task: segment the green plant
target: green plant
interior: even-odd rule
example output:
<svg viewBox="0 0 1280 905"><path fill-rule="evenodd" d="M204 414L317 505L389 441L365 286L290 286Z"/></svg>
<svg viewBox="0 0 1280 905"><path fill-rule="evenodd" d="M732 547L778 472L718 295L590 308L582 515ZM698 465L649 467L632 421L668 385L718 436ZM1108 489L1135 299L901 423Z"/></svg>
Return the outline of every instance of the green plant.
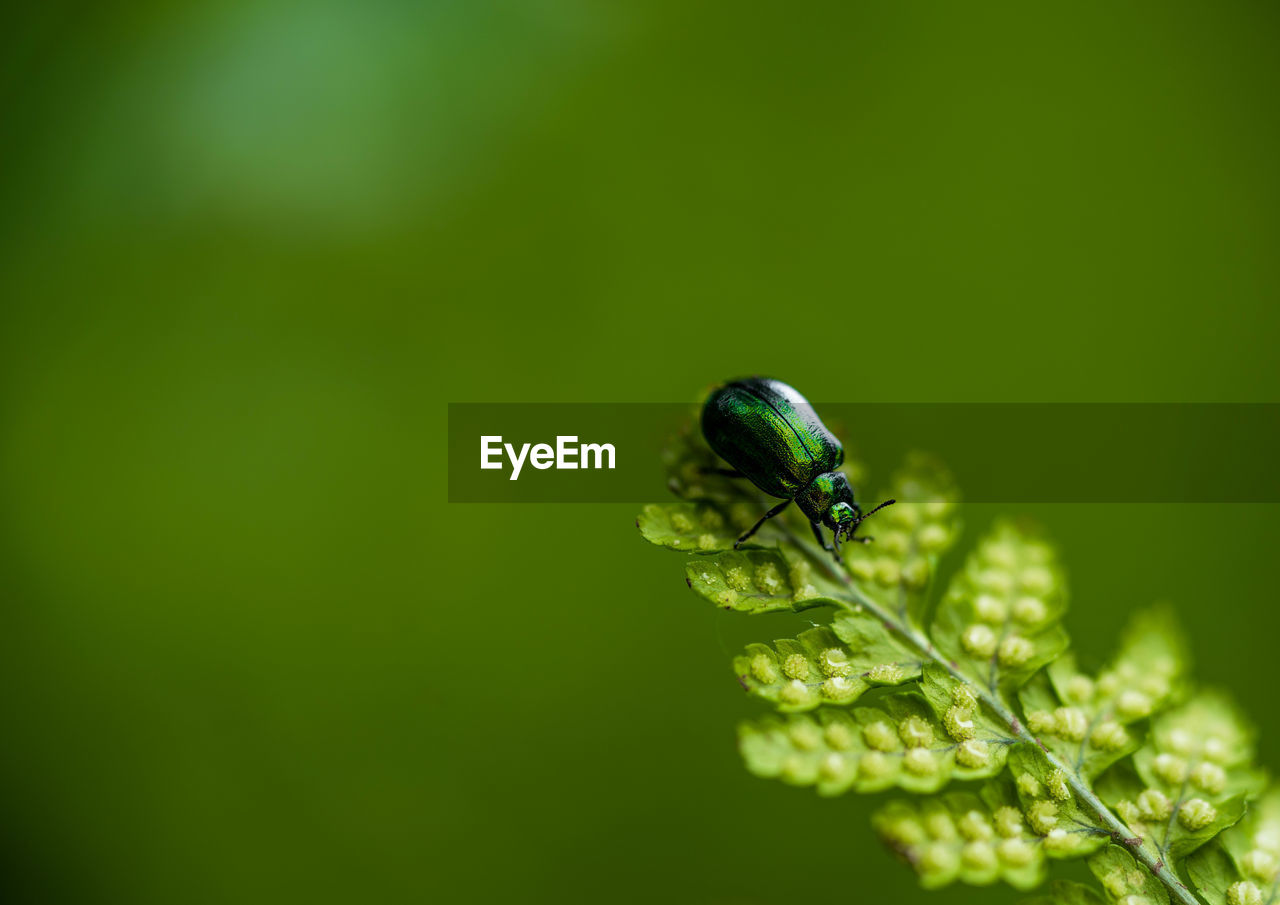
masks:
<svg viewBox="0 0 1280 905"><path fill-rule="evenodd" d="M1226 696L1190 686L1184 641L1167 609L1137 614L1110 663L1095 676L1078 669L1061 621L1066 609L1066 585L1054 548L1034 531L1005 521L981 539L940 595L930 593L937 560L959 536L957 493L945 469L925 456L911 457L885 493L901 501L879 517L874 544L848 549L843 569L803 534L800 522L776 518L758 543L733 551L733 539L762 512L760 495L747 483L705 473L717 462L698 436L687 432L665 453L670 487L682 501L645 506L636 523L649 542L686 554L685 580L695 592L723 609L752 614L825 610L832 617L793 638L748 646L733 662L739 684L777 712L739 727L739 743L746 765L755 774L815 788L821 795L901 789L917 797L890 801L873 818L878 833L930 889L956 881L987 885L1001 879L1022 890L1043 884L1050 860L1085 857L1102 889L1059 880L1036 902L1073 903L1256 905L1280 900L1280 792L1265 792L1266 778L1253 765L1253 732Z"/></svg>

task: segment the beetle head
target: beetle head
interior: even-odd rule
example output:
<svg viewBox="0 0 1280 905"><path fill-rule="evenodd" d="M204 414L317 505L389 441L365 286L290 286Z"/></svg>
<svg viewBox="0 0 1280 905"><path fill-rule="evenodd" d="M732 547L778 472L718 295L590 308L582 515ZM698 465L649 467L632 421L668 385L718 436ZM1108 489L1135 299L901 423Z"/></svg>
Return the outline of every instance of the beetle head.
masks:
<svg viewBox="0 0 1280 905"><path fill-rule="evenodd" d="M838 545L841 540L853 540L859 525L877 511L896 502L891 499L883 502L870 511L864 514L856 502L851 499L847 502L843 501L833 504L824 522L833 532L835 541ZM871 540L868 538L859 540Z"/></svg>
<svg viewBox="0 0 1280 905"><path fill-rule="evenodd" d="M833 532L834 540L837 547L843 539L853 539L859 524L875 512L895 502L890 499L865 514L855 501L853 489L843 472L834 471L819 475L800 493L796 495L795 502L812 522L819 522Z"/></svg>
<svg viewBox="0 0 1280 905"><path fill-rule="evenodd" d="M856 503L851 501L840 501L832 505L823 521L825 525L835 533L840 538L852 536L853 532L861 518L861 512Z"/></svg>

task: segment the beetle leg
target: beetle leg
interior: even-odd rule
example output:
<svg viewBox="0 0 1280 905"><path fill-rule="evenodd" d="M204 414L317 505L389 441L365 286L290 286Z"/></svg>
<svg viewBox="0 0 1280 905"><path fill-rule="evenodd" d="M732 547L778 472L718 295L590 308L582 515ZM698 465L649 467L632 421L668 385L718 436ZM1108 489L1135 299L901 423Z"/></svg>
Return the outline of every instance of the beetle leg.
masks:
<svg viewBox="0 0 1280 905"><path fill-rule="evenodd" d="M734 545L734 549L736 549L759 530L764 524L768 520L782 512L793 500L787 499L771 509L749 530L738 538Z"/></svg>
<svg viewBox="0 0 1280 905"><path fill-rule="evenodd" d="M859 536L855 533L862 519L858 519L848 530L846 534L846 540L850 542L856 542L864 544L872 542L875 538L872 536Z"/></svg>
<svg viewBox="0 0 1280 905"><path fill-rule="evenodd" d="M819 522L811 522L811 528L815 538L820 546L826 551L831 552L834 548L824 539Z"/></svg>
<svg viewBox="0 0 1280 905"><path fill-rule="evenodd" d="M842 558L839 552L839 531L833 531L833 543L828 543L825 539L820 526L819 522L811 522L811 528L815 538L820 546L826 551L832 553L837 563L842 563Z"/></svg>

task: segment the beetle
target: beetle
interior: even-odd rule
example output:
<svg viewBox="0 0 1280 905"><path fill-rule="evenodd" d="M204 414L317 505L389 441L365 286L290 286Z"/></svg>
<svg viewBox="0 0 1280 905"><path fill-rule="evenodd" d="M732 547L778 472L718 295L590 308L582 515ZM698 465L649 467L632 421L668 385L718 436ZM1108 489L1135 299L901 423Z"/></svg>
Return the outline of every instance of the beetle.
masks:
<svg viewBox="0 0 1280 905"><path fill-rule="evenodd" d="M874 538L854 535L860 523L896 500L890 499L863 514L846 475L836 470L845 459L841 442L826 428L809 402L791 386L774 378L752 377L730 381L711 392L701 412L701 430L711 449L733 468L709 470L731 477L745 477L766 494L783 499L735 541L735 550L794 501L809 520L817 542L840 562L840 539L868 543ZM832 544L825 542L821 526L832 530Z"/></svg>

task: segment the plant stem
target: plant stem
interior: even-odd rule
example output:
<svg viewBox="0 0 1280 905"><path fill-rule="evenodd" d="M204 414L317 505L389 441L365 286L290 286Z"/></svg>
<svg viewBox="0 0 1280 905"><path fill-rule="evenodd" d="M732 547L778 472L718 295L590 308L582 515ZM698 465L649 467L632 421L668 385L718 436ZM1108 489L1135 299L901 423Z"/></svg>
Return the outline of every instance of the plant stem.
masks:
<svg viewBox="0 0 1280 905"><path fill-rule="evenodd" d="M1015 739L1036 745L1051 766L1062 771L1073 793L1085 811L1089 812L1117 844L1122 844L1154 876L1167 888L1172 901L1184 905L1201 905L1200 900L1181 881L1159 854L1145 846L1142 839L1130 835L1131 831L1097 796L1089 785L1073 766L1063 763L1040 743L996 694L981 683L975 682L938 654L929 640L903 617L889 611L860 591L843 569L832 569L818 556L818 562L847 587L854 599L846 602L862 607L916 648L922 656L931 660L947 670L952 677L973 689L990 711L1007 727Z"/></svg>

